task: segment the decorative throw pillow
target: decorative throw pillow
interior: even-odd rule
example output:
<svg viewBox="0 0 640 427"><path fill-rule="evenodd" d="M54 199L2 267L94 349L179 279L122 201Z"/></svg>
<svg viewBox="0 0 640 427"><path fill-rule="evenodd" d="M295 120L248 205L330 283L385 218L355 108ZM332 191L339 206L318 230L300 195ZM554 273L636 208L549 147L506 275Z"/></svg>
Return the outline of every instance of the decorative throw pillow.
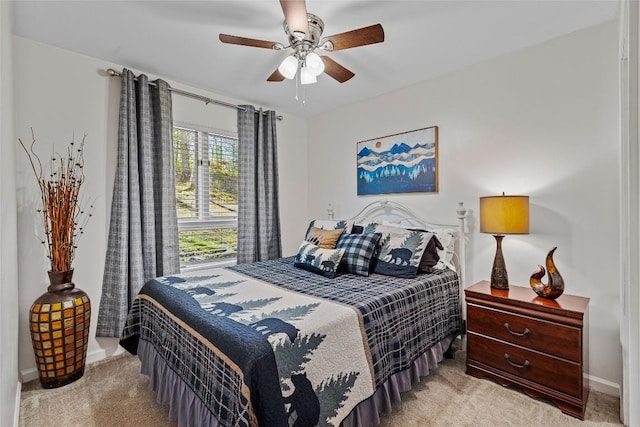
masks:
<svg viewBox="0 0 640 427"><path fill-rule="evenodd" d="M368 225L364 226L363 227L362 233L371 233L375 232L376 225L377 226L381 225L380 224L374 223L369 223Z"/></svg>
<svg viewBox="0 0 640 427"><path fill-rule="evenodd" d="M294 266L333 279L336 275L340 264L346 249L324 249L305 241L300 246L294 261Z"/></svg>
<svg viewBox="0 0 640 427"><path fill-rule="evenodd" d="M336 248L346 250L343 257L341 269L354 274L364 276L369 276L371 261L376 249L377 244L381 237L381 233L371 233L367 234L344 234L340 236Z"/></svg>
<svg viewBox="0 0 640 427"><path fill-rule="evenodd" d="M321 220L315 219L310 222L307 232L308 233L312 227L316 227L325 230L331 230L344 229L344 233L351 233L354 224L354 220Z"/></svg>
<svg viewBox="0 0 640 427"><path fill-rule="evenodd" d="M375 224L371 225L374 232L381 233L382 236L378 244L378 251L376 255L376 260L374 268L374 272L391 276L406 278L413 278L417 275L418 268L424 252L433 234L429 232L410 230L398 227ZM371 226L367 226L366 231Z"/></svg>
<svg viewBox="0 0 640 427"><path fill-rule="evenodd" d="M456 236L458 232L456 228L448 227L443 227L439 228L435 228L428 231L436 235L443 248L438 250L439 260L434 268L439 269L443 269L448 268L455 271L456 267L453 263Z"/></svg>
<svg viewBox="0 0 640 427"><path fill-rule="evenodd" d="M361 225L354 224L351 231L352 234L363 234L364 230L364 227Z"/></svg>
<svg viewBox="0 0 640 427"><path fill-rule="evenodd" d="M434 234L429 241L421 259L418 270L421 273L428 273L432 272L433 268L438 264L440 257L438 253L439 250L444 250L443 246L438 239Z"/></svg>
<svg viewBox="0 0 640 427"><path fill-rule="evenodd" d="M344 228L337 229L333 230L325 230L315 227L311 227L307 234L305 238L306 241L325 249L335 249L339 238L344 231Z"/></svg>

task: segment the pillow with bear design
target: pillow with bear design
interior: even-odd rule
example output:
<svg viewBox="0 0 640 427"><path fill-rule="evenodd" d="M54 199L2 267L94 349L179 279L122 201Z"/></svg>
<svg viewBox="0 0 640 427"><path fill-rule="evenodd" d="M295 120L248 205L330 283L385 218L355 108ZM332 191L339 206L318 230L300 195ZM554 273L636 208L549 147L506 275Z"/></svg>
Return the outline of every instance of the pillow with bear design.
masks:
<svg viewBox="0 0 640 427"><path fill-rule="evenodd" d="M381 234L377 254L375 255L376 261L374 268L374 272L386 275L405 278L412 278L416 277L421 259L426 248L433 235L432 233L418 230L409 230L401 227L389 226L378 224L370 224L365 228L365 232L373 232Z"/></svg>
<svg viewBox="0 0 640 427"><path fill-rule="evenodd" d="M453 261L456 240L458 232L455 227L441 226L427 229L422 229L411 227L405 228L408 230L414 230L431 233L434 236L429 241L422 258L418 272L422 273L427 272L431 272L434 270L440 270L448 268L454 271L457 271ZM372 232L377 224L371 223L365 227L364 232ZM404 229L405 227L383 223L384 226L400 228Z"/></svg>
<svg viewBox="0 0 640 427"><path fill-rule="evenodd" d="M337 274L340 263L345 252L345 249L324 249L309 242L304 241L300 246L294 261L294 267L300 268L330 278L334 278Z"/></svg>

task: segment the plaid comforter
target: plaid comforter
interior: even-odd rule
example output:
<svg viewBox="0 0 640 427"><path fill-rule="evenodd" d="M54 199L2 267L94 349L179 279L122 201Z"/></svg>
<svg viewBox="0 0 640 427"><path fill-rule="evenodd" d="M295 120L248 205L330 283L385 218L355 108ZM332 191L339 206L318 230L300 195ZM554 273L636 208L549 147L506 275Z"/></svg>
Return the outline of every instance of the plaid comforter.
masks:
<svg viewBox="0 0 640 427"><path fill-rule="evenodd" d="M432 274L419 276L415 279L405 279L376 274L366 277L348 274L331 279L291 267L293 262L293 257L258 263L239 265L231 269L253 277L261 278L288 289L356 307L361 313L374 368L377 387L393 374L407 368L416 358L445 337L462 330L461 304L457 274L450 270L438 270Z"/></svg>
<svg viewBox="0 0 640 427"><path fill-rule="evenodd" d="M457 276L453 271L446 270L412 279L396 278L374 274L368 278L347 274L330 279L293 267L293 257L221 269L224 280L211 280L221 275L219 270L206 274L159 278L149 282L135 300L122 336L121 344L134 355L140 340L149 342L223 425L264 425L268 426L307 425L310 418L320 425L338 425L356 404L370 395L393 374L409 367L412 361L442 339L461 330L461 308ZM269 312L267 321L259 306L269 306L268 297L254 298L252 303L234 304L219 297L225 287L233 294L235 280L227 280L230 273L241 281L247 279L277 285L277 294L299 295L300 302L297 306ZM336 352L322 353L320 343L335 330L350 328L349 334L338 337L343 345L339 352L360 346L360 356L346 354L336 364L341 368L319 373L305 368L313 365L313 354L323 359ZM311 390L319 397L321 410L298 407L297 413L293 408L300 405L293 397L297 388ZM303 318L321 306L329 312L315 317L311 326ZM338 407L328 409L324 400L328 395L337 396ZM356 322L338 324L336 319L350 315L355 312ZM282 333L265 338L265 327ZM355 344L342 341L355 338ZM314 375L324 381L311 381Z"/></svg>

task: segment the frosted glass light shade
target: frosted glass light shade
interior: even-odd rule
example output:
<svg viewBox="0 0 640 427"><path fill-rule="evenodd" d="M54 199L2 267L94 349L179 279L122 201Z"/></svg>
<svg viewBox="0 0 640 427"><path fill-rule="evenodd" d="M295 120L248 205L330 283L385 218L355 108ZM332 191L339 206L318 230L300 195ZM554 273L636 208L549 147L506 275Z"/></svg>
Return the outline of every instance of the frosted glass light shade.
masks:
<svg viewBox="0 0 640 427"><path fill-rule="evenodd" d="M290 55L285 58L282 62L278 68L278 70L285 78L289 79L293 79L296 73L298 66L298 60L294 56Z"/></svg>
<svg viewBox="0 0 640 427"><path fill-rule="evenodd" d="M316 75L306 67L302 67L301 69L300 80L301 84L305 85L308 84L316 83L317 82Z"/></svg>
<svg viewBox="0 0 640 427"><path fill-rule="evenodd" d="M305 62L306 62L306 66L313 75L317 76L323 73L325 68L324 63L319 55L314 52L310 52L312 53L307 54Z"/></svg>
<svg viewBox="0 0 640 427"><path fill-rule="evenodd" d="M529 196L503 196L498 196L480 197L480 232L497 235L510 234L529 234Z"/></svg>

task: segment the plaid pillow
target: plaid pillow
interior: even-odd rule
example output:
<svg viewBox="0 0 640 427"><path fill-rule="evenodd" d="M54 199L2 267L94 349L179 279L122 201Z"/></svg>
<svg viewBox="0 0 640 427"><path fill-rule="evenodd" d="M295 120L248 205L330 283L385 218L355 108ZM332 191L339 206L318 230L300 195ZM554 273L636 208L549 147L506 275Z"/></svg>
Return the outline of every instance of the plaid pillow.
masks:
<svg viewBox="0 0 640 427"><path fill-rule="evenodd" d="M342 259L341 268L350 273L363 276L369 276L370 264L372 259L378 242L381 237L381 233L369 233L367 234L342 234L339 239L336 248L346 250Z"/></svg>

